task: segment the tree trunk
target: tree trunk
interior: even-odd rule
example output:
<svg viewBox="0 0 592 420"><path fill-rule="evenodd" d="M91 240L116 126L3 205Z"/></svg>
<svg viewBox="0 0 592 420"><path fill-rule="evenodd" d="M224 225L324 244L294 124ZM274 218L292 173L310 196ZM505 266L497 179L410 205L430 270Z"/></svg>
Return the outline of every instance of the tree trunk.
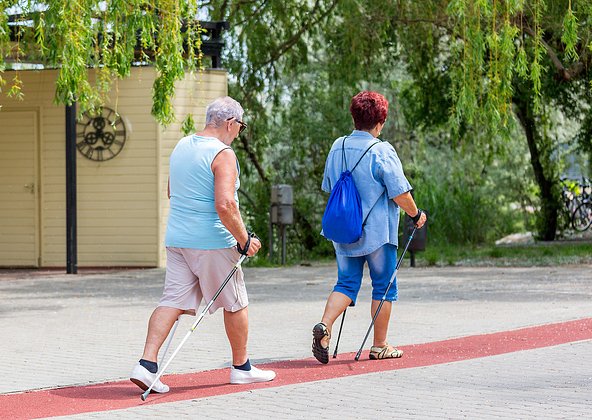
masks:
<svg viewBox="0 0 592 420"><path fill-rule="evenodd" d="M552 166L551 153L550 147L545 147L545 139L541 137L537 130L536 123L536 118L532 110L532 102L530 96L526 94L524 90L520 93L518 88L517 93L513 100L516 106L516 114L524 130L530 153L530 160L535 176L535 180L538 185L540 190L541 208L538 214L537 227L539 239L550 241L555 239L558 223L558 218L560 206L558 197L555 191L556 187L554 178L552 168L545 168L544 164Z"/></svg>

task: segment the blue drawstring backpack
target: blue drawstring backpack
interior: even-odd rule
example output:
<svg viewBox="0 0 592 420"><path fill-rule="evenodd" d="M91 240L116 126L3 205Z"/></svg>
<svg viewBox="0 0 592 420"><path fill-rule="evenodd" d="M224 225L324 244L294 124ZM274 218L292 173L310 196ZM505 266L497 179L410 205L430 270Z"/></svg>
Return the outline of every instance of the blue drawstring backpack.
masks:
<svg viewBox="0 0 592 420"><path fill-rule="evenodd" d="M332 188L322 220L323 235L327 238L337 243L342 243L349 244L358 241L362 234L364 221L362 218L362 208L360 196L353 180L352 173L369 150L381 141L375 142L367 148L354 166L351 171L347 169L347 163L345 155L345 137L343 141L342 146L342 159L345 169L341 174L339 179Z"/></svg>

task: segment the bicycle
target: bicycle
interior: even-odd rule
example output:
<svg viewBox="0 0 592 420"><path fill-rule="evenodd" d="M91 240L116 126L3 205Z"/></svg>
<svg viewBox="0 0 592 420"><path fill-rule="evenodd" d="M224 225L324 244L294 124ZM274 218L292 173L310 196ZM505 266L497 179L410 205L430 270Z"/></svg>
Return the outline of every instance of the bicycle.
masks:
<svg viewBox="0 0 592 420"><path fill-rule="evenodd" d="M562 197L564 202L565 208L570 218L570 220L575 210L581 203L579 197L579 190L578 186L575 181L569 180L566 178L561 178L560 182L562 186Z"/></svg>
<svg viewBox="0 0 592 420"><path fill-rule="evenodd" d="M582 177L581 181L569 180L563 177L560 181L562 185L562 196L571 226L577 231L582 232L588 230L592 224L592 184L588 178Z"/></svg>
<svg viewBox="0 0 592 420"><path fill-rule="evenodd" d="M588 230L592 224L592 202L586 201L579 205L574 212L572 216L572 225L575 230L582 232Z"/></svg>
<svg viewBox="0 0 592 420"><path fill-rule="evenodd" d="M592 185L589 179L583 177L581 182L579 184L578 194L576 198L579 203L574 210L571 217L573 228L577 231L582 232L588 230L592 225Z"/></svg>

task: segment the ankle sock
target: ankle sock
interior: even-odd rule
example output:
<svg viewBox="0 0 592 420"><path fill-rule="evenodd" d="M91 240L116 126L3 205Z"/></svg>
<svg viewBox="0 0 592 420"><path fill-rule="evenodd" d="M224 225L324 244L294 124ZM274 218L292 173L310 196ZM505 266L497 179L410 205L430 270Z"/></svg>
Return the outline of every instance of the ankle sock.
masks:
<svg viewBox="0 0 592 420"><path fill-rule="evenodd" d="M251 366L250 361L248 358L247 360L244 364L240 365L233 365L234 368L240 370L246 371L250 371L251 370Z"/></svg>
<svg viewBox="0 0 592 420"><path fill-rule="evenodd" d="M152 362L144 359L140 359L139 361L140 365L144 367L150 372L154 374L157 373L158 369L158 366L156 362Z"/></svg>

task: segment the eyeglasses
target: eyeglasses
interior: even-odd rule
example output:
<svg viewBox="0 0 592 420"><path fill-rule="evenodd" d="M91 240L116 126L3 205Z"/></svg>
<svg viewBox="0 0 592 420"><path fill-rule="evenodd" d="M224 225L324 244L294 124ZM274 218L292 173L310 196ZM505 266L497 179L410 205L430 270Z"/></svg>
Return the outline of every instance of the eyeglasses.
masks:
<svg viewBox="0 0 592 420"><path fill-rule="evenodd" d="M230 121L234 119L240 126L239 133L240 134L247 128L247 124L239 120L235 117L231 117L226 120L226 121Z"/></svg>

